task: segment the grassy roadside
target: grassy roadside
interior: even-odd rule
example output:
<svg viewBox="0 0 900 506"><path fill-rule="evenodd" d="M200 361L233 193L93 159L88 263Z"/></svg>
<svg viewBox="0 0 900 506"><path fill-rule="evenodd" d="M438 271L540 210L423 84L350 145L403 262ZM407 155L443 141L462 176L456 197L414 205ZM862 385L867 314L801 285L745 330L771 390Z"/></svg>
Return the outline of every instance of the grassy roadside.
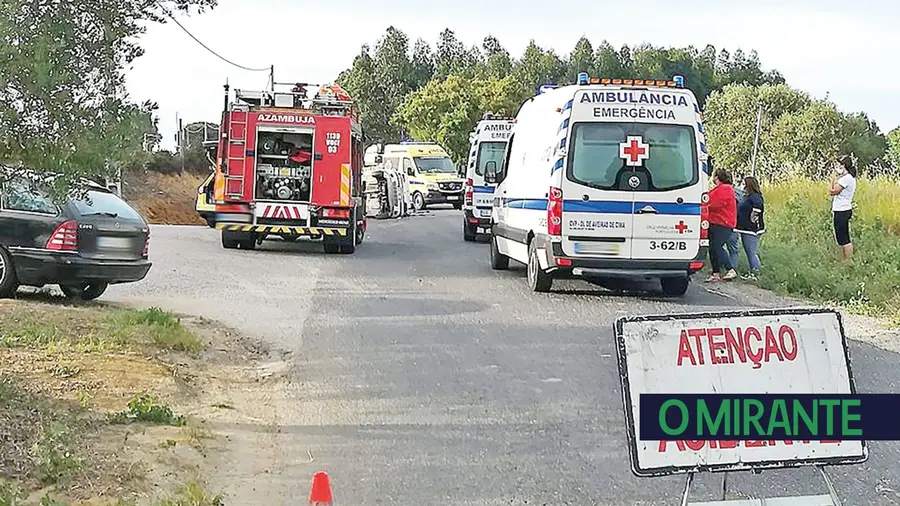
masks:
<svg viewBox="0 0 900 506"><path fill-rule="evenodd" d="M205 505L220 504L221 498L207 491L198 475L192 476L207 441L215 437L197 420L178 412L177 400L190 394L190 386L176 376L164 359L196 356L205 349L204 341L172 315L156 308L141 310L122 309L93 304L75 306L20 300L0 302L0 435L0 505L137 504L138 499L149 500L154 506ZM160 477L167 473L183 482L165 483ZM149 488L159 488L150 495Z"/></svg>
<svg viewBox="0 0 900 506"><path fill-rule="evenodd" d="M853 262L842 262L833 235L830 206L831 200L827 193L827 183L807 180L796 180L765 186L763 190L766 203L766 232L761 242L761 256L764 268L758 283L761 287L785 294L803 296L819 302L837 304L859 314L886 318L895 323L900 322L900 204L900 180L887 178L861 179L856 189L854 215L851 227L855 251ZM746 268L746 259L741 253L741 262Z"/></svg>

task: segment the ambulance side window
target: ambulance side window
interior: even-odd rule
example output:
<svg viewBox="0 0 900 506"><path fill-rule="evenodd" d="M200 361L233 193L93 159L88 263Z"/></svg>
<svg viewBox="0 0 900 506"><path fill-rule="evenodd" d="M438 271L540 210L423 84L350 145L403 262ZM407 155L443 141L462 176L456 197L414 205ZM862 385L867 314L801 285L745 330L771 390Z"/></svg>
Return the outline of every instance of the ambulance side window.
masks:
<svg viewBox="0 0 900 506"><path fill-rule="evenodd" d="M384 160L385 165L395 170L400 170L400 160L399 158L389 157L385 157Z"/></svg>
<svg viewBox="0 0 900 506"><path fill-rule="evenodd" d="M403 161L403 168L406 173L410 176L414 176L416 175L414 166L409 158L403 158L402 163Z"/></svg>

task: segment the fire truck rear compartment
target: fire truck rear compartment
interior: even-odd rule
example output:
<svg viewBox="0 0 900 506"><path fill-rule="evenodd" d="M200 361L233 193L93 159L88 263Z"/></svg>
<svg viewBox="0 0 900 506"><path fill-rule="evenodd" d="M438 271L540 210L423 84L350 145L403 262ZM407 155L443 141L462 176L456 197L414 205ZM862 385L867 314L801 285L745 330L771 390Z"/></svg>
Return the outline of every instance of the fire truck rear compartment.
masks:
<svg viewBox="0 0 900 506"><path fill-rule="evenodd" d="M278 127L274 128L260 128L258 132L256 156L256 199L303 203L309 202L311 197L313 150L313 132L308 129L299 129L288 127Z"/></svg>

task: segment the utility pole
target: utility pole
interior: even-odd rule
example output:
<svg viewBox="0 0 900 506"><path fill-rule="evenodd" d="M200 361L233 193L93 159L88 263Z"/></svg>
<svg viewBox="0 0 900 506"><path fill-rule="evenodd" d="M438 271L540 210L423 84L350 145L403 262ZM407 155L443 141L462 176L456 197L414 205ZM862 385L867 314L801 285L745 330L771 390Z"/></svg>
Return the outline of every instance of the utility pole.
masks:
<svg viewBox="0 0 900 506"><path fill-rule="evenodd" d="M755 176L755 172L758 149L760 134L761 125L762 109L762 103L760 103L758 107L758 111L757 118L755 135L753 147L753 151L751 165L751 176Z"/></svg>
<svg viewBox="0 0 900 506"><path fill-rule="evenodd" d="M179 143L179 150L181 157L181 169L183 173L185 166L185 160L184 147L185 141L184 136L184 132L181 118L179 117L178 121Z"/></svg>

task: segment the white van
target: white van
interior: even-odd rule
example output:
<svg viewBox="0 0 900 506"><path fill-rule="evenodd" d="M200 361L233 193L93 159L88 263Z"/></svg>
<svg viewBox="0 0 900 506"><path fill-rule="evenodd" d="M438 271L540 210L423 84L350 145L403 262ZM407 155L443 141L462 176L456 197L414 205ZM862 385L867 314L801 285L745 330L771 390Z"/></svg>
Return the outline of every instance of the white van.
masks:
<svg viewBox="0 0 900 506"><path fill-rule="evenodd" d="M658 279L665 295L684 295L692 275L703 267L708 245L706 211L709 166L699 106L691 91L683 87L683 78L677 75L673 81L596 79L581 73L577 84L548 90L524 102L519 110L499 172L486 174L487 182L498 182L493 199L491 237L491 264L494 269L507 269L510 258L527 265L527 278L532 291L549 292L554 278L577 277L601 281L609 279Z"/></svg>
<svg viewBox="0 0 900 506"><path fill-rule="evenodd" d="M475 241L479 231L485 231L489 228L494 187L484 181L485 167L489 166L495 173L502 161L504 152L514 121L510 118L501 118L487 112L469 136L470 148L466 169L465 196L463 206L463 237L465 241Z"/></svg>

